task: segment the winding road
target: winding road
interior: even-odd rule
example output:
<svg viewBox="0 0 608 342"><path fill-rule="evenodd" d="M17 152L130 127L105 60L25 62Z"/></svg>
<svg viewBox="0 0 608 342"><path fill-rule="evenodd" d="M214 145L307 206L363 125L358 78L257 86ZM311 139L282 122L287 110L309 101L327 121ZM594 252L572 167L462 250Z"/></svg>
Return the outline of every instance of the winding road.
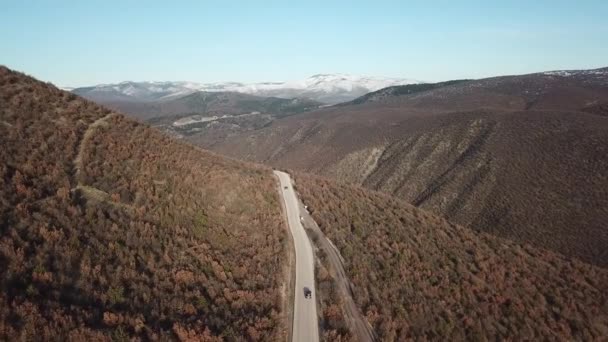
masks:
<svg viewBox="0 0 608 342"><path fill-rule="evenodd" d="M274 173L279 179L281 188L280 189L285 206L290 231L292 235L295 248L296 269L295 272L295 283L292 334L292 342L319 342L319 335L314 272L314 259L312 247L309 239L301 223L299 205L290 177L287 173L275 170ZM311 298L305 298L304 291L305 286L312 291Z"/></svg>

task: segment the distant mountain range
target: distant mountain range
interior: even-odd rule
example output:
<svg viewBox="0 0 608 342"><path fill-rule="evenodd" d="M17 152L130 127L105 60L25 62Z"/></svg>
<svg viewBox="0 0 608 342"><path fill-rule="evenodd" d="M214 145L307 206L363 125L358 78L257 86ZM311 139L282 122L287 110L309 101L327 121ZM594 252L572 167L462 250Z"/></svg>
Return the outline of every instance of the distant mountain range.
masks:
<svg viewBox="0 0 608 342"><path fill-rule="evenodd" d="M184 96L198 91L211 92L235 92L265 97L292 98L306 98L328 104L334 104L352 100L367 93L391 86L420 83L419 81L401 78L387 78L359 76L344 74L317 74L300 81L250 83L250 84L235 82L207 83L183 82L134 82L128 81L115 84L103 84L94 86L66 89L82 96L101 103L123 101L131 102L150 101L164 101Z"/></svg>
<svg viewBox="0 0 608 342"><path fill-rule="evenodd" d="M608 196L608 68L588 70L566 70L472 80L458 80L439 83L388 87L343 104L278 119L260 129L220 135L215 132L221 125L214 125L185 137L191 142L225 155L271 165L276 168L307 172L387 193L440 215L453 222L525 243L529 243L604 267L608 266L607 244Z"/></svg>

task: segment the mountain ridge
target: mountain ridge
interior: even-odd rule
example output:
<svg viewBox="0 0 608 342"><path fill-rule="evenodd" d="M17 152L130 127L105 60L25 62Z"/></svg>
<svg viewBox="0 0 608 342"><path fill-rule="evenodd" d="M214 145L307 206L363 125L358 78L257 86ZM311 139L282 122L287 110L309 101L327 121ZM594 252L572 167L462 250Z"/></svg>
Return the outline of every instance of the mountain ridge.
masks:
<svg viewBox="0 0 608 342"><path fill-rule="evenodd" d="M125 81L117 83L71 88L74 93L95 100L106 100L115 99L145 101L155 101L183 96L198 91L214 92L227 91L267 97L293 98L295 97L306 98L330 104L351 100L368 92L377 90L391 85L419 83L419 81L402 78L389 78L362 76L337 73L333 74L317 74L302 80L279 82L264 82L252 83L230 82L201 83L184 81L166 81L148 82Z"/></svg>

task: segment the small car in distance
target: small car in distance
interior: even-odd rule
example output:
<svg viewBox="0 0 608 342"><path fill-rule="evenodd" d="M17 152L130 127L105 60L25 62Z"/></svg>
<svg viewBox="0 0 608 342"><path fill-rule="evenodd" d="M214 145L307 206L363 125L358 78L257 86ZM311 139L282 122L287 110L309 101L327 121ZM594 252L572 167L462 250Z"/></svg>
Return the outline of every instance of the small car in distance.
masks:
<svg viewBox="0 0 608 342"><path fill-rule="evenodd" d="M305 298L309 298L308 299L312 298L312 292L308 287L304 287L304 290L303 288Z"/></svg>

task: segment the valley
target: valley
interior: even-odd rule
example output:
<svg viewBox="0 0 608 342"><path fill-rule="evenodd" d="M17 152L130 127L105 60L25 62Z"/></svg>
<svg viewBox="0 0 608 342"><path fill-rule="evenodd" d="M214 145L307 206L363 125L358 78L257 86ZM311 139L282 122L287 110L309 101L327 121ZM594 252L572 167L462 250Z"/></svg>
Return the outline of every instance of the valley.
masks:
<svg viewBox="0 0 608 342"><path fill-rule="evenodd" d="M418 92L413 86L402 86L402 90L388 88L343 105L326 108L275 121L264 127L215 140L212 135L190 141L220 153L281 168L304 171L387 193L477 231L489 233L545 248L601 266L608 264L606 222L608 218L608 179L605 172L607 166L608 123L600 108L608 101L608 69L569 71L567 76L555 76L561 73L542 73L439 84Z"/></svg>

